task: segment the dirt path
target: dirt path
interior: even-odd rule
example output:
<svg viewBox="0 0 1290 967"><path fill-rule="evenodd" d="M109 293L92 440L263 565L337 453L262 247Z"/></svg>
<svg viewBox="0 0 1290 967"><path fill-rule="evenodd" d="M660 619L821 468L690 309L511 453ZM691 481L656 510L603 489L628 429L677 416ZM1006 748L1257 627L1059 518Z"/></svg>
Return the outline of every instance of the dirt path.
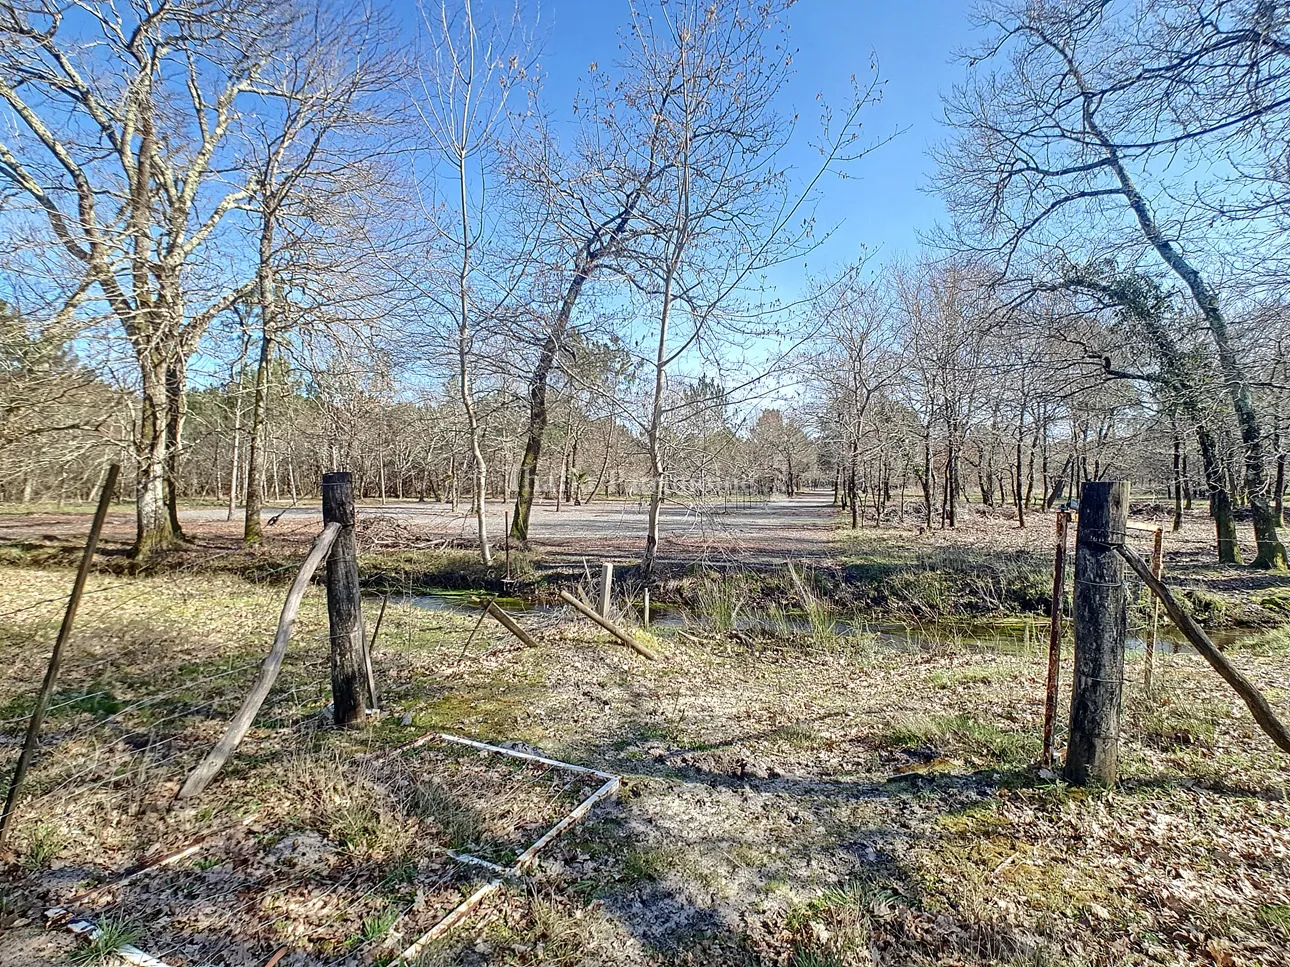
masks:
<svg viewBox="0 0 1290 967"><path fill-rule="evenodd" d="M781 563L786 556L821 560L836 556L837 513L827 492L816 492L793 498L779 498L747 504L719 501L665 504L661 518L660 563L669 564L702 561L718 563L734 561L753 566ZM538 556L556 565L578 562L584 557L637 560L643 552L647 526L647 505L642 501L601 500L579 506L564 505L558 512L553 502L542 502L534 506L530 529L532 548ZM459 513L442 503L405 501L360 504L359 518L378 526L384 522L407 536L408 546L445 541L466 544L473 542L476 522L464 503ZM88 514L70 510L0 516L0 542L79 539L88 524ZM228 520L225 508L211 506L182 509L181 522L190 536L202 542L233 543L241 536L241 519ZM307 540L321 523L318 504L265 508L264 517L270 539ZM111 514L105 533L106 542L125 547L133 538L133 515L125 509ZM494 501L488 504L488 528L495 547L501 546L511 504Z"/></svg>

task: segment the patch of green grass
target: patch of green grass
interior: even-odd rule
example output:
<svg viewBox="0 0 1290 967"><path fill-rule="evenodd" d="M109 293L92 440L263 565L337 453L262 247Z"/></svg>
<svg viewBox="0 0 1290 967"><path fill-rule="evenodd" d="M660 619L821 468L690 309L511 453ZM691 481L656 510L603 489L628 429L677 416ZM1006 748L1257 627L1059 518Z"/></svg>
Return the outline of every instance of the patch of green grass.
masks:
<svg viewBox="0 0 1290 967"><path fill-rule="evenodd" d="M1283 939L1290 943L1290 904L1263 904L1258 909L1258 917L1261 922L1268 926Z"/></svg>
<svg viewBox="0 0 1290 967"><path fill-rule="evenodd" d="M967 685L990 684L1007 680L1010 676L1010 670L991 666L969 666L971 667L932 671L928 677L929 684L941 690Z"/></svg>
<svg viewBox="0 0 1290 967"><path fill-rule="evenodd" d="M67 955L69 963L83 967L93 967L113 962L116 953L121 947L133 944L141 935L141 930L123 919L108 917L98 922L96 936L85 946L76 948Z"/></svg>
<svg viewBox="0 0 1290 967"><path fill-rule="evenodd" d="M532 686L511 680L475 683L467 690L449 693L420 706L414 713L414 725L420 730L442 730L455 732L467 729L467 733L485 741L524 737L520 727L520 717L531 706Z"/></svg>
<svg viewBox="0 0 1290 967"><path fill-rule="evenodd" d="M698 613L703 615L706 623L714 630L722 634L728 634L736 630L741 612L747 604L750 596L748 584L738 576L723 574L719 576L705 575L697 584L694 591Z"/></svg>
<svg viewBox="0 0 1290 967"><path fill-rule="evenodd" d="M1038 738L1028 734L1005 731L992 723L982 721L967 712L952 715L930 716L910 716L895 724L879 737L879 741L887 747L909 749L930 746L942 753L959 753L995 764L1024 765L1034 761L1039 751Z"/></svg>
<svg viewBox="0 0 1290 967"><path fill-rule="evenodd" d="M453 849L464 849L479 841L482 835L481 821L471 805L449 791L441 784L434 780L417 784L413 806L415 813L424 818L432 819L443 831L449 847Z"/></svg>
<svg viewBox="0 0 1290 967"><path fill-rule="evenodd" d="M645 882L657 881L673 868L677 859L675 851L654 847L638 847L632 849L623 857L620 868L621 882L629 886Z"/></svg>
<svg viewBox="0 0 1290 967"><path fill-rule="evenodd" d="M396 907L388 907L379 913L363 919L359 929L347 942L348 946L353 947L381 941L399 919L400 913Z"/></svg>
<svg viewBox="0 0 1290 967"><path fill-rule="evenodd" d="M881 884L862 879L856 879L823 891L814 898L790 908L785 921L785 929L792 935L790 963L794 967L839 967L853 962L852 955L856 950L865 948L875 925L891 920L905 901L889 884Z"/></svg>
<svg viewBox="0 0 1290 967"><path fill-rule="evenodd" d="M1142 713L1140 729L1145 740L1164 748L1182 748L1192 746L1213 747L1217 732L1216 711L1196 702L1150 704Z"/></svg>
<svg viewBox="0 0 1290 967"><path fill-rule="evenodd" d="M1205 627L1219 626L1227 623L1231 616L1232 607L1230 602L1221 595L1199 588L1187 588L1176 592L1175 597L1192 618Z"/></svg>
<svg viewBox="0 0 1290 967"><path fill-rule="evenodd" d="M29 826L23 838L22 861L25 870L34 871L46 869L68 844L68 837L64 830L51 822L41 821Z"/></svg>
<svg viewBox="0 0 1290 967"><path fill-rule="evenodd" d="M771 735L771 739L796 747L812 747L817 745L823 740L820 732L812 725L805 723L792 723L778 728Z"/></svg>

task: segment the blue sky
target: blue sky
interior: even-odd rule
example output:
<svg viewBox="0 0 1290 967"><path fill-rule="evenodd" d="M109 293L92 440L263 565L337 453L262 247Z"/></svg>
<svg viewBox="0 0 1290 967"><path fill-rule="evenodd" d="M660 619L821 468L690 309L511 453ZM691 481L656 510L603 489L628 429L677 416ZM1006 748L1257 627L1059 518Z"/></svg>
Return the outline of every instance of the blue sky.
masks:
<svg viewBox="0 0 1290 967"><path fill-rule="evenodd" d="M816 117L815 94L820 91L833 103L841 103L848 92L851 74L867 76L872 52L887 83L881 103L864 117L868 136L881 137L903 128L906 132L860 163L852 180L830 180L822 189L828 204L821 209L822 221L844 221L843 226L811 263L835 263L855 258L863 244L881 260L917 249L919 231L929 229L945 212L938 198L924 191L933 166L927 148L942 137L940 94L963 75L963 67L953 59L955 50L971 42L967 0L914 0L890 2L867 0L799 0L788 14L791 41L797 49L795 71L782 111L800 110L804 136ZM615 58L618 27L627 20L628 0L543 0L538 15L544 74L543 100L550 111L563 116L582 74L591 60L607 63ZM810 151L800 150L803 167L813 164Z"/></svg>

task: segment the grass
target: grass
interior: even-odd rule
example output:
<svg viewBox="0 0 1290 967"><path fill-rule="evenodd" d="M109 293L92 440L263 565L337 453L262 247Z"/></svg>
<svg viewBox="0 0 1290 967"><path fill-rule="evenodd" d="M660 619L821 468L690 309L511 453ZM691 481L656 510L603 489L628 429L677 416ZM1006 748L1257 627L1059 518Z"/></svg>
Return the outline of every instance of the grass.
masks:
<svg viewBox="0 0 1290 967"><path fill-rule="evenodd" d="M914 715L904 717L879 736L879 743L892 748L910 750L928 746L940 754L957 754L990 764L1018 766L1028 765L1034 761L1039 750L1035 735L1003 730L993 723L982 721L970 713L957 713L945 715Z"/></svg>
<svg viewBox="0 0 1290 967"><path fill-rule="evenodd" d="M133 944L143 934L140 929L121 918L107 917L98 922L96 935L87 945L73 949L68 955L68 962L79 967L95 967L113 962L116 953L121 947Z"/></svg>
<svg viewBox="0 0 1290 967"><path fill-rule="evenodd" d="M643 963L851 965L873 948L921 964L1197 962L1183 929L1204 911L1207 936L1238 945L1252 938L1280 949L1289 941L1290 911L1273 892L1238 895L1230 887L1275 875L1265 858L1290 826L1284 795L1284 764L1223 685L1194 655L1160 655L1156 700L1139 702L1140 656L1128 668L1122 786L1113 794L1079 792L1035 775L1044 663L1039 649L1012 654L979 649L965 625L926 648L877 650L863 663L803 644L802 614L751 649L712 647L658 628L668 661L651 664L592 640L581 623L544 625L538 651L476 647L457 661L474 617L391 605L375 659L388 717L352 733L319 730L312 714L326 702L325 617L317 589L308 595L282 681L244 745L196 811L173 815L196 834L261 813L267 849L287 833L309 833L333 869L364 870L363 898L320 928L334 957L408 927L386 923L390 910L416 903L433 850L456 845L480 856L551 827L545 814L526 826L495 810L504 781L466 792L432 761L413 786L395 784L365 759L432 727L486 739L523 739L557 756L628 776L624 792L550 847L539 878L460 930L435 956L482 965L613 962L623 950ZM50 742L32 776L34 790L76 789L87 764L121 747L122 738L179 737L191 753L206 748L237 703L272 632L283 589L228 574L170 574L144 578L93 575L50 736L85 731L85 740ZM155 816L168 799L145 797L178 777L163 770L141 782L133 769L81 798L32 800L22 819L51 824L38 851L46 864L92 844L97 855L133 857L156 845ZM17 701L35 688L18 658L56 632L57 604L9 617L0 629L0 678ZM0 571L4 611L65 595L67 572ZM1261 683L1285 681L1285 658L1270 635L1239 658L1248 675ZM762 605L748 586L718 589L744 626ZM1182 913L1159 898L1184 881L1200 893ZM21 888L39 878L20 869L27 840L19 838L16 863L0 872ZM753 782L744 767L753 760L774 765L780 775ZM809 585L825 601L830 575L816 571ZM136 713L129 708L162 692L165 700ZM497 771L472 753L464 764Z"/></svg>
<svg viewBox="0 0 1290 967"><path fill-rule="evenodd" d="M1264 904L1258 908L1258 916L1261 921L1272 928L1281 938L1290 944L1290 904Z"/></svg>
<svg viewBox="0 0 1290 967"><path fill-rule="evenodd" d="M623 856L620 868L621 882L626 885L632 885L644 882L653 882L661 879L675 866L677 858L675 851L662 848L638 847L632 849Z"/></svg>
<svg viewBox="0 0 1290 967"><path fill-rule="evenodd" d="M936 669L929 674L928 681L935 689L947 690L962 686L987 685L996 683L1008 673L1002 669L986 665L978 665L964 668Z"/></svg>
<svg viewBox="0 0 1290 967"><path fill-rule="evenodd" d="M38 820L27 829L23 838L22 859L23 867L29 871L37 871L47 869L55 858L69 845L69 838L65 830L51 822Z"/></svg>
<svg viewBox="0 0 1290 967"><path fill-rule="evenodd" d="M354 947L378 942L384 939L397 922L400 916L400 911L393 907L388 907L376 915L364 918L358 932L351 937L349 946Z"/></svg>
<svg viewBox="0 0 1290 967"><path fill-rule="evenodd" d="M745 580L727 573L717 576L705 576L697 585L694 592L697 603L696 610L705 624L720 634L729 634L738 629L740 614L750 600L749 586Z"/></svg>

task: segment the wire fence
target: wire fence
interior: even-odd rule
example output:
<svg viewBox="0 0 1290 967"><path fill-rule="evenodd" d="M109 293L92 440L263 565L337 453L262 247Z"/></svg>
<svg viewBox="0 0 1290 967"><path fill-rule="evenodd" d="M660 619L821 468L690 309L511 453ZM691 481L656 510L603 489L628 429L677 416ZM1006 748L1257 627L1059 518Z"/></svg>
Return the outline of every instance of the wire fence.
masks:
<svg viewBox="0 0 1290 967"><path fill-rule="evenodd" d="M0 857L8 889L58 913L54 923L129 923L134 945L173 967L219 962L264 964L283 949L321 964L384 962L479 891L537 835L586 794L584 779L541 764L482 761L480 752L426 747L412 755L392 756L380 728L326 733L329 636L321 593L309 592L282 669L245 742L210 793L191 805L175 803L175 792L227 727L267 649L283 595L280 584L260 579L229 598L229 628L219 627L221 584L207 579L210 557L143 578L95 572L86 590L78 627L47 712L33 764L16 807L11 850ZM0 677L8 699L0 703L0 776L8 777L19 754L52 634L65 606L64 573L34 574L0 618ZM425 672L406 653L418 635L474 627L482 601L434 601L443 621L429 620L410 574L402 590L386 581L392 606L382 625L381 673L405 685ZM477 660L512 642L506 631L488 621L463 640ZM174 850L185 856L135 877L128 872ZM529 624L546 626L550 616L528 616Z"/></svg>

